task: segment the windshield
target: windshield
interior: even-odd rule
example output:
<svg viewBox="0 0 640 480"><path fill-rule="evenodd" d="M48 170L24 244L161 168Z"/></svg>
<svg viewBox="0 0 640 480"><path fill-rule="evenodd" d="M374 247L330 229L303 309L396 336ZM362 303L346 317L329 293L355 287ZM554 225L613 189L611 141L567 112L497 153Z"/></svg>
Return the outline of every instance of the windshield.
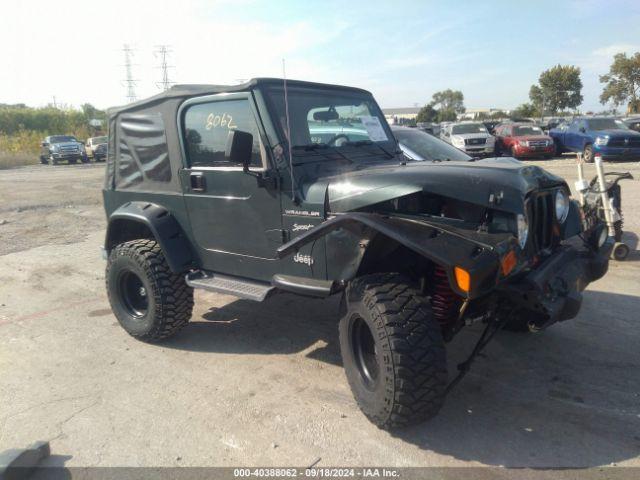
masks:
<svg viewBox="0 0 640 480"><path fill-rule="evenodd" d="M341 148L357 144L383 144L394 141L379 108L371 96L358 92L295 88L288 88L287 94L292 148L321 147ZM275 110L278 126L281 130L282 138L287 139L287 120L283 88L270 88L267 93Z"/></svg>
<svg viewBox="0 0 640 480"><path fill-rule="evenodd" d="M598 130L617 129L629 129L622 121L610 118L602 118L600 119L591 119L587 120L589 130L600 131Z"/></svg>
<svg viewBox="0 0 640 480"><path fill-rule="evenodd" d="M448 160L463 161L470 161L472 158L456 148L441 140L427 133L413 129L394 129L393 132L396 138L400 142L401 147L405 147L420 156L423 160L432 161L444 161Z"/></svg>
<svg viewBox="0 0 640 480"><path fill-rule="evenodd" d="M539 135L544 135L543 131L539 127L535 126L513 126L513 135L516 136Z"/></svg>
<svg viewBox="0 0 640 480"><path fill-rule="evenodd" d="M103 144L103 143L107 143L107 136L101 136L99 137L95 137L91 139L91 143L94 145Z"/></svg>
<svg viewBox="0 0 640 480"><path fill-rule="evenodd" d="M468 124L457 124L452 127L452 134L463 134L484 133L488 133L484 125L477 123L470 123Z"/></svg>
<svg viewBox="0 0 640 480"><path fill-rule="evenodd" d="M59 135L61 136L51 136L50 139L50 143L54 144L56 143L77 142L79 141L74 137L72 136L65 136Z"/></svg>

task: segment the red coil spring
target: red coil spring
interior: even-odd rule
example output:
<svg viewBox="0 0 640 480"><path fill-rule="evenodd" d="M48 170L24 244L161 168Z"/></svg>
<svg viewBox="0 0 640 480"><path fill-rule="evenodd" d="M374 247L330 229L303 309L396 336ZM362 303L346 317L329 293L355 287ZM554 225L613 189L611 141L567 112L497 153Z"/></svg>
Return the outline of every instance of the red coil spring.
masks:
<svg viewBox="0 0 640 480"><path fill-rule="evenodd" d="M434 315L441 325L445 325L455 320L458 315L458 311L461 301L460 297L454 293L450 286L448 277L446 271L440 266L436 266L434 270L433 283L433 293L431 297L431 304Z"/></svg>

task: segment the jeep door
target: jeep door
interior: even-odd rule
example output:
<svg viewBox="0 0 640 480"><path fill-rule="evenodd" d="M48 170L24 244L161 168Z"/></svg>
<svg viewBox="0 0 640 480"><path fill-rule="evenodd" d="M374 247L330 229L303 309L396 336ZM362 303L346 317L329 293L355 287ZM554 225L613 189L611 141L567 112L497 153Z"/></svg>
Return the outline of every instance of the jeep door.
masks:
<svg viewBox="0 0 640 480"><path fill-rule="evenodd" d="M275 270L275 251L283 242L280 197L275 181L266 183L260 178L269 168L269 161L264 147L266 140L251 96L248 92L203 97L187 101L180 109L179 120L186 165L181 172L181 182L193 239L202 261L203 268L217 272L269 281ZM231 130L245 131L253 134L253 147L249 171L245 172L242 165L231 163L225 155L227 138Z"/></svg>

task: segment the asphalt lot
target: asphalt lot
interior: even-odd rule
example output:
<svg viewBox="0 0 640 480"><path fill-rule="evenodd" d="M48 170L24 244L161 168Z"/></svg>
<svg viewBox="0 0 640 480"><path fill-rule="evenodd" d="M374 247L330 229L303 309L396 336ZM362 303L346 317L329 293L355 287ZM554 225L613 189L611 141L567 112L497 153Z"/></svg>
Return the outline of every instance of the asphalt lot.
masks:
<svg viewBox="0 0 640 480"><path fill-rule="evenodd" d="M357 409L341 368L336 325L337 300L310 300L282 294L260 305L218 294L197 292L193 321L179 336L162 345L148 345L132 339L119 326L109 308L104 289L104 263L99 252L105 224L101 203L102 165L38 166L0 171L0 450L25 446L37 440L51 440L52 454L48 465L85 466L203 466L272 465L365 466L564 466L640 465L640 252L634 251L626 262L611 264L609 275L589 287L579 317L532 336L502 331L479 358L467 378L452 392L441 414L431 422L392 434L373 427ZM636 248L640 227L640 180L623 184L626 239ZM470 349L481 327L464 330L449 346L451 375ZM576 170L572 156L556 160L534 162L574 182ZM640 179L640 163L615 164L615 170L629 170Z"/></svg>

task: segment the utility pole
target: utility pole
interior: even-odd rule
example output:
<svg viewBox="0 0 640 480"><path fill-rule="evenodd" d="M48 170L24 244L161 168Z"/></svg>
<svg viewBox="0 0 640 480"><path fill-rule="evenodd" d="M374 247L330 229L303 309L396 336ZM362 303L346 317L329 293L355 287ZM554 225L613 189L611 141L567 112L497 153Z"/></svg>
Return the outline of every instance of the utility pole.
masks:
<svg viewBox="0 0 640 480"><path fill-rule="evenodd" d="M56 97L54 94L53 99L53 107L57 109L57 106Z"/></svg>
<svg viewBox="0 0 640 480"><path fill-rule="evenodd" d="M134 80L132 74L132 63L133 51L128 44L124 44L122 51L124 52L125 62L125 74L126 76L123 82L126 88L126 97L129 102L134 102L137 98L135 92L135 87L137 83L137 80Z"/></svg>
<svg viewBox="0 0 640 480"><path fill-rule="evenodd" d="M161 62L157 68L161 68L161 81L156 83L157 87L164 91L168 90L175 82L171 81L169 74L169 70L175 66L169 65L168 60L171 53L171 47L168 45L156 45L154 52L154 56Z"/></svg>

